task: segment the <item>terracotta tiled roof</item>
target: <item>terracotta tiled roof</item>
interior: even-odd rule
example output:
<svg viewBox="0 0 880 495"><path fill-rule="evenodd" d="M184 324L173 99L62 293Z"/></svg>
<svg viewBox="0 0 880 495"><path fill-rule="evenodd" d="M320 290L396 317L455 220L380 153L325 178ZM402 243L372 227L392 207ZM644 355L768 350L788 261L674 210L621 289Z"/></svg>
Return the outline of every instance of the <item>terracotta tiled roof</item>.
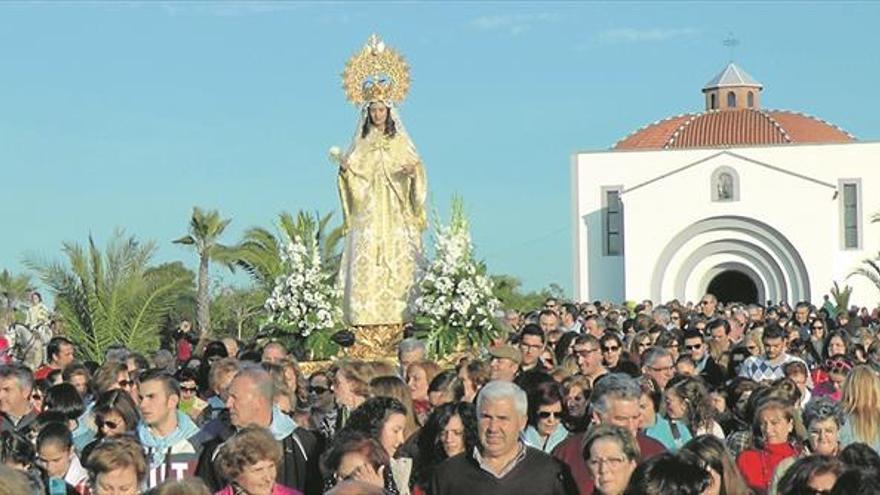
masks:
<svg viewBox="0 0 880 495"><path fill-rule="evenodd" d="M675 116L650 124L624 138L614 145L613 149L662 149L746 145L787 144L811 142L818 143L855 141L854 137L837 127L817 118L796 112L777 110L737 109L738 110L711 111Z"/></svg>

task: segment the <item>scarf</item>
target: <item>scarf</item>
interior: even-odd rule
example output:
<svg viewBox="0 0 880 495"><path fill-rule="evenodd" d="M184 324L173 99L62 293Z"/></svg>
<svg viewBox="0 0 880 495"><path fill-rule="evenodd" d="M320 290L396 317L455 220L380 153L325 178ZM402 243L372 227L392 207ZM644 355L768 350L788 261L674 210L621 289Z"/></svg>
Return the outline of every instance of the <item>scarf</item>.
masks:
<svg viewBox="0 0 880 495"><path fill-rule="evenodd" d="M154 435L146 424L142 420L138 425L137 430L138 436L142 445L146 450L149 462L151 468L163 464L167 455L175 444L186 440L199 432L199 428L186 414L181 411L175 411L177 419L177 428L165 437L158 437Z"/></svg>

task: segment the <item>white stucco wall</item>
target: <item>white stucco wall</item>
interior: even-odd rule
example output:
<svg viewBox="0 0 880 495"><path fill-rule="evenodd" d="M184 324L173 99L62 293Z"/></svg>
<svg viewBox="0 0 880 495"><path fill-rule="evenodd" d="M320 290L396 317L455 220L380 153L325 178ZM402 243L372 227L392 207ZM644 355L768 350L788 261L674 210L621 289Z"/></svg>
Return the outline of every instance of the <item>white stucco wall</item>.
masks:
<svg viewBox="0 0 880 495"><path fill-rule="evenodd" d="M774 235L789 241L806 269L811 300L819 303L835 281L854 286L852 303L873 306L880 300L880 295L872 285L858 278L845 278L864 259L880 252L880 224L870 224L870 216L880 210L880 142L863 142L847 144L774 146L652 151L613 151L575 154L572 160L575 288L577 299L636 300L659 297L666 300L674 298L694 300L702 295L713 267L739 262L745 271L751 268L774 291L788 299L794 296L792 274L797 270L782 270L782 275L765 273L767 267L745 256L736 255L730 241L766 254L769 264L790 265ZM609 257L602 254L602 188L622 185L624 210L624 257ZM861 250L844 250L840 232L842 191L835 197L840 179L861 179ZM686 238L674 255L661 256L680 233L713 217L740 217L766 224L766 228L746 226L737 230L718 229ZM712 202L711 178L719 166L735 169L739 179L739 202ZM687 260L694 251L709 253L701 258ZM729 252L711 254L712 246L720 246ZM655 280L658 271L666 274L661 284ZM689 267L690 276L681 275L683 267Z"/></svg>

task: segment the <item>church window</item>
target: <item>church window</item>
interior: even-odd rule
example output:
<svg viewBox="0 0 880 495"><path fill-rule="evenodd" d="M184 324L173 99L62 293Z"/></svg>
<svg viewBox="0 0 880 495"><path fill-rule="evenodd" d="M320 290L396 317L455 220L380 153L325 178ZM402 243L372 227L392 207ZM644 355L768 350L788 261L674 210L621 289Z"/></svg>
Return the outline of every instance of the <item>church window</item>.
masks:
<svg viewBox="0 0 880 495"><path fill-rule="evenodd" d="M620 197L620 189L605 189L603 199L605 203L603 223L604 243L604 253L608 256L619 256L623 254L623 207Z"/></svg>
<svg viewBox="0 0 880 495"><path fill-rule="evenodd" d="M712 174L712 187L711 196L713 201L719 202L739 201L739 188L738 177L736 171L729 167L721 167Z"/></svg>
<svg viewBox="0 0 880 495"><path fill-rule="evenodd" d="M727 106L730 108L735 108L736 106L736 96L734 92L731 91L727 93Z"/></svg>
<svg viewBox="0 0 880 495"><path fill-rule="evenodd" d="M842 181L842 191L841 206L843 249L860 249L860 213L861 209L860 198L860 185L858 181Z"/></svg>
<svg viewBox="0 0 880 495"><path fill-rule="evenodd" d="M754 107L754 93L750 91L749 91L747 95L747 105L750 109Z"/></svg>

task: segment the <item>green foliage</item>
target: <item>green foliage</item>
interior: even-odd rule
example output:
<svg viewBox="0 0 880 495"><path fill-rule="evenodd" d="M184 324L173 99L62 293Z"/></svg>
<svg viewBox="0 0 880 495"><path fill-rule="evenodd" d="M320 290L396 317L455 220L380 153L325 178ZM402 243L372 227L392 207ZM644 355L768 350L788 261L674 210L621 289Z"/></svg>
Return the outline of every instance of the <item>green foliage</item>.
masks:
<svg viewBox="0 0 880 495"><path fill-rule="evenodd" d="M836 310L847 309L849 306L849 302L853 288L846 284L842 289L835 280L831 289L830 288L830 293L835 302Z"/></svg>
<svg viewBox="0 0 880 495"><path fill-rule="evenodd" d="M199 257L199 267L197 285L197 327L203 340L210 334L210 312L209 277L208 272L209 262L227 248L219 243L219 238L231 222L231 219L223 219L217 210L210 210L206 211L194 206L190 220L187 235L173 241L174 243L191 246L195 249Z"/></svg>
<svg viewBox="0 0 880 495"><path fill-rule="evenodd" d="M161 326L164 331L170 334L175 330L182 319L193 321L197 308L196 275L192 270L188 268L180 261L176 261L161 264L155 267L149 268L146 272L148 276L155 276L170 279L178 278L182 280L180 290L164 318Z"/></svg>
<svg viewBox="0 0 880 495"><path fill-rule="evenodd" d="M276 278L284 274L284 268L280 253L286 244L296 237L303 239L314 239L317 244L322 261L322 269L328 280L335 280L341 263L341 242L344 237L342 224L329 229L329 223L332 217L332 213L321 216L299 210L295 216L286 211L279 214L276 232L262 227L252 227L245 232L240 243L223 250L216 259L225 263L233 270L237 268L243 269L251 279L268 293L274 288Z"/></svg>
<svg viewBox="0 0 880 495"><path fill-rule="evenodd" d="M872 283L879 292L880 290L880 254L874 258L869 258L862 260L862 265L851 272L847 277L847 279L856 276L863 277Z"/></svg>
<svg viewBox="0 0 880 495"><path fill-rule="evenodd" d="M542 308L545 300L551 297L562 299L564 294L562 288L555 284L552 284L547 288L536 291L522 292L520 288L521 286L521 281L515 277L510 275L491 275L494 286L494 291L495 295L501 302L503 307L507 309L514 309L521 312L528 312Z"/></svg>
<svg viewBox="0 0 880 495"><path fill-rule="evenodd" d="M261 327L266 316L264 310L263 305L267 296L264 290L259 287L248 287L244 288L232 287L222 287L214 292L211 302L212 328L216 336L228 336L244 340L248 340L254 337Z"/></svg>
<svg viewBox="0 0 880 495"><path fill-rule="evenodd" d="M28 259L26 263L52 291L68 337L76 343L85 358L101 361L109 344L118 343L133 351L146 353L158 349L161 322L178 297L185 291L186 280L164 270L150 270L149 262L156 250L153 242L141 243L133 237L126 237L122 231L116 231L102 252L90 236L86 247L73 243L63 243L63 250L68 262L50 262Z"/></svg>
<svg viewBox="0 0 880 495"><path fill-rule="evenodd" d="M26 274L14 274L4 269L0 274L0 297L2 297L2 306L0 306L0 322L10 322L17 319L17 309L27 301L28 295L33 289L30 276Z"/></svg>

